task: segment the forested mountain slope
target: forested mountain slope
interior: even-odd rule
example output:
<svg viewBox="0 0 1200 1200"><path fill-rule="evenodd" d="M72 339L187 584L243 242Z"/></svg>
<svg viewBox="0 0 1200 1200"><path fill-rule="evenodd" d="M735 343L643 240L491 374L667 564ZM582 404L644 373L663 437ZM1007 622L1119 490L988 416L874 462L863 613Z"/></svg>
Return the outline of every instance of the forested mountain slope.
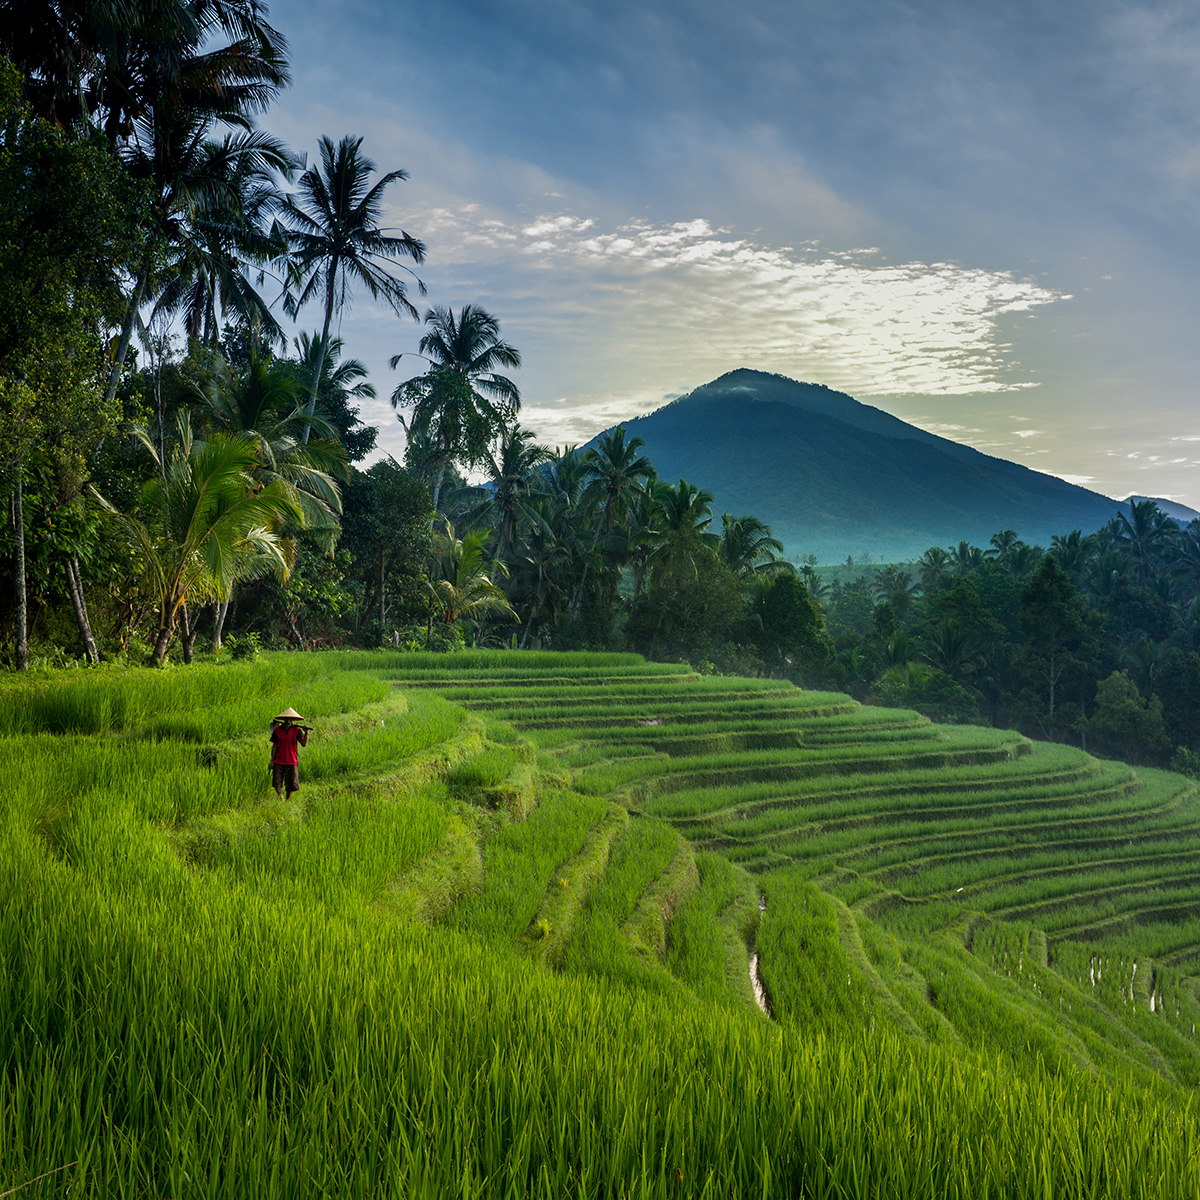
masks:
<svg viewBox="0 0 1200 1200"><path fill-rule="evenodd" d="M1011 527L1027 542L1047 544L1051 535L1098 528L1117 513L1118 503L1109 497L934 435L831 389L753 370L739 368L650 414L624 423L631 436L641 437L660 477L671 482L683 477L713 493L716 512L753 513L768 523L791 557L814 552L826 563L869 552L881 561L914 559L932 545L952 545L963 539L985 546L995 532Z"/></svg>

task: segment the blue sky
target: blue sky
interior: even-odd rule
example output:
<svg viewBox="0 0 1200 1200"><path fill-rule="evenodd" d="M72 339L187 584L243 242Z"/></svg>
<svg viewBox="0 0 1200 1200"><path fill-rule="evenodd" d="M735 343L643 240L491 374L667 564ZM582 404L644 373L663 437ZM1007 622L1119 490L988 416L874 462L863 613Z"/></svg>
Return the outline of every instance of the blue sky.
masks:
<svg viewBox="0 0 1200 1200"><path fill-rule="evenodd" d="M1200 5L1089 0L1019 3L768 0L745 4L548 0L406 2L274 0L270 19L289 37L295 82L263 123L311 155L319 135L357 134L382 169L405 168L412 178L389 191L389 219L429 244L423 276L433 304L483 303L522 352L523 422L551 444L574 442L742 365L835 386L914 423L1118 497L1135 492L1200 503ZM399 454L404 436L383 397L423 364L388 371L388 356L415 350L420 330L358 297L341 322L347 350L367 362L382 399L363 413L382 428L381 446Z"/></svg>

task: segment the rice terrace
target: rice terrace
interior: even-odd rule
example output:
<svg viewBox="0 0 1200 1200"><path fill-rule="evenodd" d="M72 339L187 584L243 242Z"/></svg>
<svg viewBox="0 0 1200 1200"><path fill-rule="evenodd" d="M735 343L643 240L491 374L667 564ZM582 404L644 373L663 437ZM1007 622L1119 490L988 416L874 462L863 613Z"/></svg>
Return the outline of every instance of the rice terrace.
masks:
<svg viewBox="0 0 1200 1200"><path fill-rule="evenodd" d="M1126 766L989 728L936 726L921 716L770 680L707 676L625 654L471 651L448 655L381 651L281 656L166 673L60 672L3 681L0 789L6 884L0 914L0 1183L24 1196L1194 1196L1200 1192L1197 1116L1200 797L1184 776ZM283 802L265 787L261 730L285 697L317 725L301 793Z"/></svg>

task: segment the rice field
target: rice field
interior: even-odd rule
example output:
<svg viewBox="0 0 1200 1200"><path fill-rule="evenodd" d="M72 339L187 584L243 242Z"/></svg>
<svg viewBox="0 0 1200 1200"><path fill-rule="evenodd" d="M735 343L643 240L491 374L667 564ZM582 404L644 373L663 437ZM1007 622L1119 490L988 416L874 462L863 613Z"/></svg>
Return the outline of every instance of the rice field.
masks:
<svg viewBox="0 0 1200 1200"><path fill-rule="evenodd" d="M626 655L470 652L449 656L395 652L298 655L164 672L64 672L0 683L0 1196L232 1197L1194 1196L1200 1193L1197 1020L1200 967L1200 799L1190 782L988 729L934 727L920 716L772 681L710 677ZM265 722L289 703L314 723L297 796L281 802L268 787Z"/></svg>
<svg viewBox="0 0 1200 1200"><path fill-rule="evenodd" d="M672 825L699 854L719 858L751 881L764 905L757 940L761 976L774 1017L809 1030L887 1024L932 1040L997 1051L1023 1067L1042 1059L1092 1070L1106 1054L1086 1049L1102 1036L1124 1069L1193 1086L1200 1078L1200 1045L1192 1032L1200 1012L1200 857L1200 797L1191 781L1170 773L1099 761L1070 746L1033 743L1001 730L935 726L913 712L861 707L845 696L807 692L777 681L703 677L645 664L640 675L527 670L510 655L483 677L446 670L438 692L491 721L504 723L570 771L576 790L619 803L637 817ZM1108 987L1080 971L1080 962L1110 957L1119 938L1124 960L1154 982L1140 1004L1133 985ZM1039 962L1022 952L1016 973L982 948L1031 928L1038 932ZM711 958L695 977L718 977Z"/></svg>

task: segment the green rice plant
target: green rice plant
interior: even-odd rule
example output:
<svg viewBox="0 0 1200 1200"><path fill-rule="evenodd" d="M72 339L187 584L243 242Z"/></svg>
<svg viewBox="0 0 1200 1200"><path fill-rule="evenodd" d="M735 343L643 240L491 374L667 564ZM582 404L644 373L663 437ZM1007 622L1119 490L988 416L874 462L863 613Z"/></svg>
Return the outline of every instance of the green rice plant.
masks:
<svg viewBox="0 0 1200 1200"><path fill-rule="evenodd" d="M757 930L760 976L776 1017L805 1029L869 1028L876 1014L876 1003L843 945L837 917L832 901L813 885L800 881L785 871L765 875L759 880L767 903Z"/></svg>
<svg viewBox="0 0 1200 1200"><path fill-rule="evenodd" d="M255 735L266 737L273 717L279 712L283 698L309 721L351 712L387 698L392 690L389 684L367 672L334 671L319 678L293 685L286 691L246 703L225 704L191 711L150 717L141 726L142 735L159 740L170 738L198 742L210 742Z"/></svg>
<svg viewBox="0 0 1200 1200"><path fill-rule="evenodd" d="M271 897L281 904L320 904L338 912L354 899L378 904L407 869L433 853L446 835L450 813L444 788L431 787L393 799L371 788L347 789L321 797L300 822L276 826L223 847L209 866L217 875Z"/></svg>
<svg viewBox="0 0 1200 1200"><path fill-rule="evenodd" d="M823 963L816 1017L771 1027L756 1014L696 1000L627 950L622 920L656 885L646 874L670 847L634 844L655 825L638 817L591 888L567 865L603 845L599 823L627 819L597 798L552 791L524 824L466 809L438 788L403 790L389 777L411 752L447 759L440 746L464 734L463 713L435 692L438 673L510 671L532 695L537 672L604 678L610 670L656 674L643 663L489 655L428 658L409 712L354 707L353 692L417 656L275 656L211 674L282 667L271 692L258 678L206 698L233 740L257 729L254 706L346 672L357 676L304 757L306 809L276 821L261 744L184 745L188 724L161 725L157 743L136 735L148 723L191 712L177 695L102 694L37 709L74 736L29 731L0 745L0 1081L0 1191L25 1185L25 1195L600 1195L1191 1196L1200 1191L1200 1144L1190 1092L1196 1056L1183 971L1147 961L1145 945L1187 955L1200 938L1160 915L1165 904L1194 920L1195 896L1185 888L1098 897L1065 905L1057 942L1026 921L1023 969L1009 977L963 947L963 933L979 917L934 889L912 904L834 863L910 865L913 877L963 868L983 887L1001 863L1016 885L1021 847L1063 857L1042 865L1095 871L1107 889L1121 830L1139 841L1124 859L1148 867L1197 824L1194 795L1139 771L1140 788L1118 796L1078 752L1036 751L1034 772L1015 741L943 738L941 766L905 766L903 738L877 740L887 721L865 718L858 747L884 768L854 774L847 721L804 761L804 776L723 786L718 805L841 806L823 849L797 836L743 848L792 866L762 878L770 897L758 946L781 994ZM719 993L707 930L720 929L745 970L739 932L750 882L723 857L701 856L701 889L674 913L666 957L706 995ZM233 805L260 819L261 828L215 850L216 869L198 871L179 861L164 826ZM544 947L587 942L603 975L543 972L512 954L553 897L567 918L548 917ZM617 764L682 778L792 767L741 751L707 762L680 739L670 772L654 757ZM1083 934L1111 947L1131 1001L1067 977ZM885 1021L881 985L952 1051L899 1035ZM700 708L679 704L670 720L737 723L720 705L731 684ZM412 887L441 889L439 928L423 929ZM462 896L474 836L485 836L482 885ZM763 689L756 721L793 720L769 711L805 693ZM661 693L700 687L664 670ZM816 881L863 903L852 915ZM88 739L79 730L104 727L133 736ZM694 783L695 814L713 811ZM651 693L638 711L658 720ZM50 1163L67 1169L33 1184Z"/></svg>
<svg viewBox="0 0 1200 1200"><path fill-rule="evenodd" d="M664 872L679 848L679 835L667 825L649 820L634 820L614 843L607 867L600 882L589 892L577 916L573 933L561 956L561 965L567 970L620 979L642 986L652 986L665 978L661 972L649 970L649 963L635 956L622 930L642 893Z"/></svg>
<svg viewBox="0 0 1200 1200"><path fill-rule="evenodd" d="M352 652L356 661L361 660L367 669L378 669L401 674L424 670L452 676L462 671L518 669L524 672L548 669L555 671L572 668L580 668L590 671L626 668L665 674L691 672L688 666L649 666L639 655L626 653L579 651L571 652L483 650L472 650L446 654L439 653L380 650L367 652Z"/></svg>
<svg viewBox="0 0 1200 1200"><path fill-rule="evenodd" d="M448 772L447 780L451 787L464 792L477 792L496 787L504 781L520 760L514 750L501 746L489 746L480 753L456 764Z"/></svg>
<svg viewBox="0 0 1200 1200"><path fill-rule="evenodd" d="M604 801L555 788L544 795L539 805L524 822L504 824L485 846L483 886L448 913L442 922L449 928L474 934L494 944L513 940L530 925L552 880L561 874L560 868L582 849L590 828L602 819L608 807Z"/></svg>
<svg viewBox="0 0 1200 1200"><path fill-rule="evenodd" d="M390 714L367 727L353 729L333 739L313 738L304 754L302 770L306 778L313 780L345 779L365 772L376 772L444 742L455 735L463 725L464 714L460 708L433 694L415 694L409 698L406 710Z"/></svg>
<svg viewBox="0 0 1200 1200"><path fill-rule="evenodd" d="M216 665L200 664L185 668L149 672L132 668L116 668L5 680L0 689L0 735L27 732L102 734L137 728L169 714L201 712L266 696L281 697L288 689L327 673L330 667L318 656L265 656L261 662Z"/></svg>
<svg viewBox="0 0 1200 1200"><path fill-rule="evenodd" d="M664 966L703 1001L718 1003L736 999L752 1003L752 994L749 989L745 935L757 912L752 893L750 904L746 902L746 880L727 859L715 854L697 855L700 886L675 912L669 926ZM740 902L742 910L740 923L732 911ZM734 922L722 921L723 916L735 916Z"/></svg>

